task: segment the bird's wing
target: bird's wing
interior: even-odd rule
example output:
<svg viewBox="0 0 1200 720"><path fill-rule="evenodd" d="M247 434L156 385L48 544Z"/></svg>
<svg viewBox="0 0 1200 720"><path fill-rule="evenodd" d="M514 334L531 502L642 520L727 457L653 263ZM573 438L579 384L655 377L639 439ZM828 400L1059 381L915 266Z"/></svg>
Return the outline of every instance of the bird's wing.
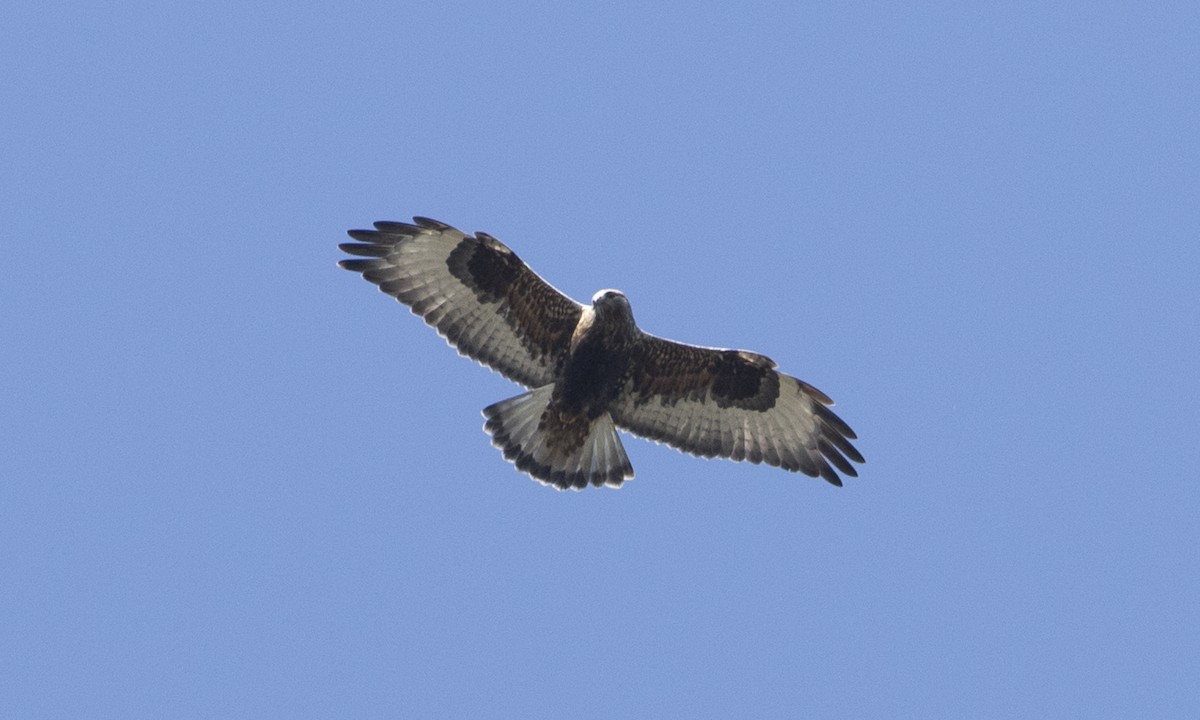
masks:
<svg viewBox="0 0 1200 720"><path fill-rule="evenodd" d="M566 357L569 341L583 307L538 276L506 246L485 233L466 234L446 224L417 216L412 223L376 222L373 230L352 230L348 233L356 242L339 245L344 252L361 258L340 261L339 266L362 274L364 278L409 307L448 340L459 352L530 388L552 382L556 366Z"/></svg>
<svg viewBox="0 0 1200 720"><path fill-rule="evenodd" d="M617 424L624 429L695 455L761 462L822 478L835 485L842 485L837 470L849 476L858 476L850 461L861 463L865 460L849 440L857 438L851 428L827 407L834 403L825 395L805 382L775 371L775 363L765 356L745 351L696 347L643 334L632 350L629 377L611 411Z"/></svg>

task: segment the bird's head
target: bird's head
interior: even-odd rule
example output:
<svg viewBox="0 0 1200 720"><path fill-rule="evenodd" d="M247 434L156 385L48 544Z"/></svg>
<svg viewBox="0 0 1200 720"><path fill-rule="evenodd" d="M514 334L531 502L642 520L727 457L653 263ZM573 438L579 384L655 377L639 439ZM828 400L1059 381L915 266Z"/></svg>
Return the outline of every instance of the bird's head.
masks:
<svg viewBox="0 0 1200 720"><path fill-rule="evenodd" d="M602 321L618 321L633 326L632 310L628 299L622 292L612 289L603 289L593 295L592 306L597 317Z"/></svg>

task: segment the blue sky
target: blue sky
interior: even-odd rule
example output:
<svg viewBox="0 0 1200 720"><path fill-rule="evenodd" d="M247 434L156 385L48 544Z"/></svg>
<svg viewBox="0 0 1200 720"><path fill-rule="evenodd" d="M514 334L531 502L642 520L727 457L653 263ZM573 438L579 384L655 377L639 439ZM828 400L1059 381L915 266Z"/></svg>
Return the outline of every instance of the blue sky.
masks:
<svg viewBox="0 0 1200 720"><path fill-rule="evenodd" d="M1192 3L730 3L631 3L15 4L0 9L4 154L0 185L6 260L0 268L0 715L7 717L1191 717L1200 704L1198 421L1200 218L1200 13ZM558 494L514 472L482 434L479 409L520 389L456 355L408 311L335 264L345 229L419 214L496 235L559 288L582 301L605 286L625 290L643 329L683 341L758 350L835 398L869 462L843 489L770 468L694 458L625 436L637 477L621 489Z"/></svg>

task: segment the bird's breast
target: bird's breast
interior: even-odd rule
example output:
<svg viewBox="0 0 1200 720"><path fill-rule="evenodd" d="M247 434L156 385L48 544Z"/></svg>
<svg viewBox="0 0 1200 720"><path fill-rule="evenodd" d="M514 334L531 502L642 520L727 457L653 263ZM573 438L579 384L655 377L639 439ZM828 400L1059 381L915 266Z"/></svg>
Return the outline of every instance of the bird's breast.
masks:
<svg viewBox="0 0 1200 720"><path fill-rule="evenodd" d="M568 357L557 389L563 403L572 407L587 407L602 410L614 399L626 374L630 355L626 348L613 346L593 334L587 334L574 346Z"/></svg>

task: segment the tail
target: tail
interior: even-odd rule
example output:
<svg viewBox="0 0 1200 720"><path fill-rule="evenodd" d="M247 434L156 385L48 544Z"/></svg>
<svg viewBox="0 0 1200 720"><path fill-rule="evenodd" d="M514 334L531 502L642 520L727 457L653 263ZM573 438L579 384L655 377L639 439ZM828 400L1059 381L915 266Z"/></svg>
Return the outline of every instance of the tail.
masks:
<svg viewBox="0 0 1200 720"><path fill-rule="evenodd" d="M550 406L554 385L547 385L492 405L482 410L486 420L484 428L506 459L514 463L517 469L527 473L544 484L552 485L560 489L583 489L589 485L618 487L634 474L610 415L606 412L591 420L579 415L570 415Z"/></svg>

